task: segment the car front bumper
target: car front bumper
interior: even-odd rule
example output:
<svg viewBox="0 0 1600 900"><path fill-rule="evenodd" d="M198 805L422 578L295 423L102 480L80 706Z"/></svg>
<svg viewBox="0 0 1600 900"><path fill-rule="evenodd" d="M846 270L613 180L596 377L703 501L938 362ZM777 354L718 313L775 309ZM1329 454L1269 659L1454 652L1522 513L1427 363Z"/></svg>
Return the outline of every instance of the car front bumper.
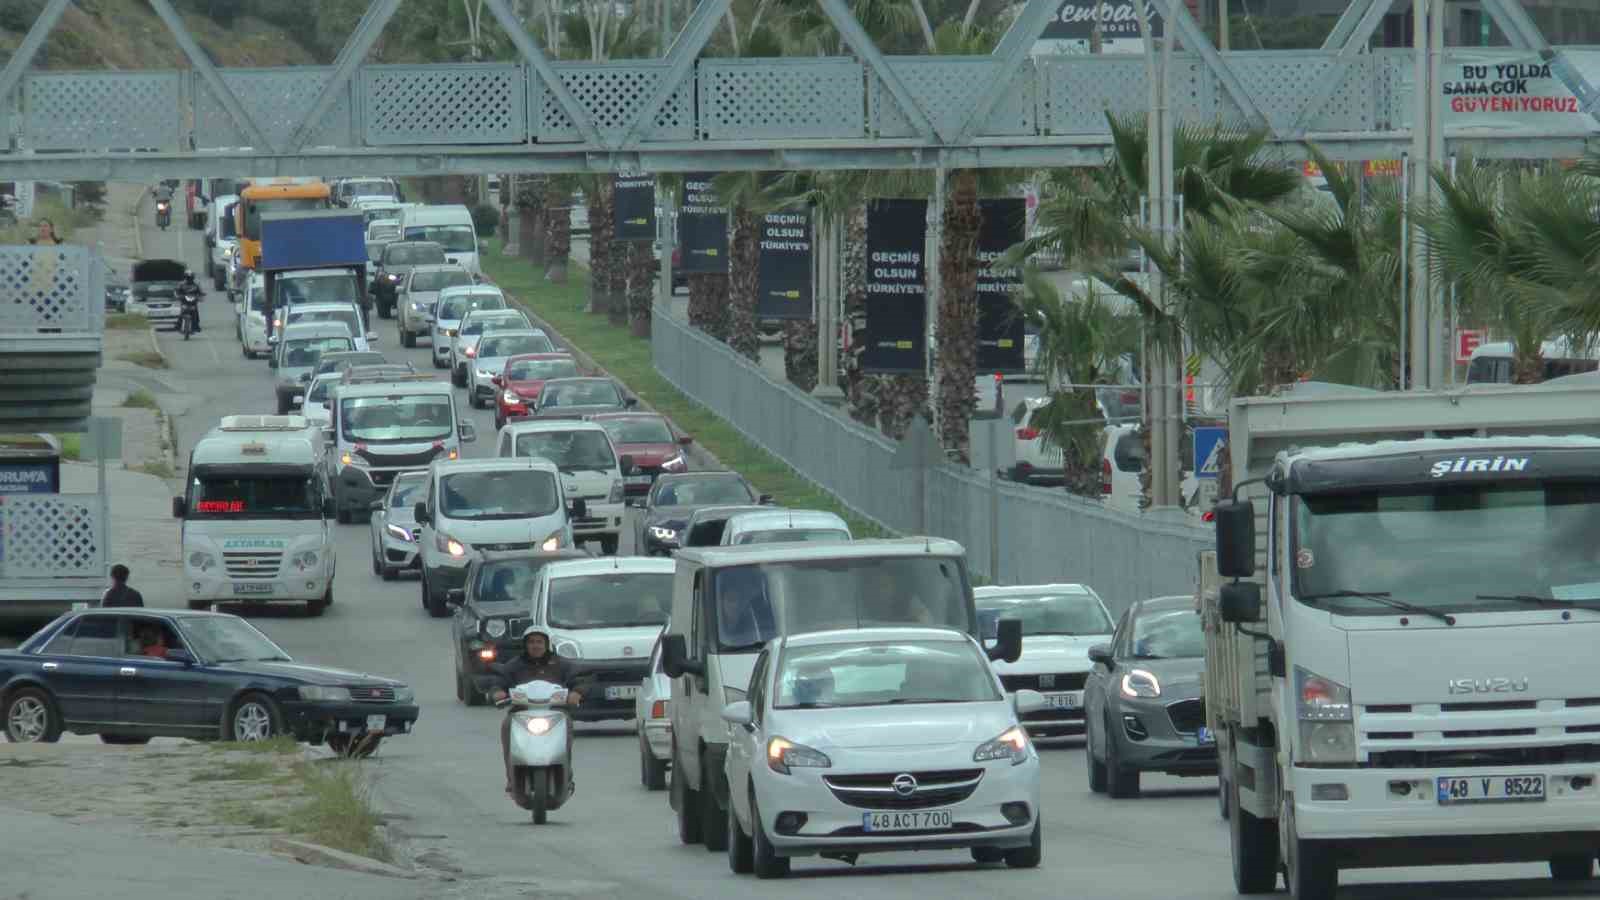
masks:
<svg viewBox="0 0 1600 900"><path fill-rule="evenodd" d="M619 536L622 526L625 507L623 503L593 502L588 504L588 516L572 519L572 529L575 540L609 537L614 538Z"/></svg>
<svg viewBox="0 0 1600 900"><path fill-rule="evenodd" d="M383 562L388 566L399 569L412 569L420 566L420 554L418 544L414 541L402 541L386 532L380 538Z"/></svg>
<svg viewBox="0 0 1600 900"><path fill-rule="evenodd" d="M1118 697L1111 711L1109 739L1117 742L1119 761L1128 768L1184 776L1208 776L1218 774L1218 753L1214 740L1201 741L1199 735L1205 719L1197 697L1138 699ZM1189 708L1187 716L1176 714L1173 708Z"/></svg>
<svg viewBox="0 0 1600 900"><path fill-rule="evenodd" d="M330 734L358 735L372 733L387 735L407 734L411 732L419 715L419 708L414 704L388 703L337 703L293 700L282 703L285 727L300 741L321 742ZM373 716L384 716L384 721L381 732L368 727Z"/></svg>
<svg viewBox="0 0 1600 900"><path fill-rule="evenodd" d="M284 572L272 578L250 579L233 579L215 567L203 573L185 565L185 594L187 600L197 602L230 603L302 602L319 599L325 595L333 575L334 568L325 561L320 566L304 572Z"/></svg>

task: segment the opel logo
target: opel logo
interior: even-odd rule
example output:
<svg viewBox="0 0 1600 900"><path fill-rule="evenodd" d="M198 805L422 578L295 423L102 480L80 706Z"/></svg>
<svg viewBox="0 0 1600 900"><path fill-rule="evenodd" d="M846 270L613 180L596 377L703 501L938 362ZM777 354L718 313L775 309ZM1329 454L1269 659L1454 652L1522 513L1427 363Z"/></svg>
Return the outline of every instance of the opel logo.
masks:
<svg viewBox="0 0 1600 900"><path fill-rule="evenodd" d="M903 773L896 776L891 783L893 789L896 794L902 797L908 797L915 793L918 788L918 783L915 777L908 773Z"/></svg>

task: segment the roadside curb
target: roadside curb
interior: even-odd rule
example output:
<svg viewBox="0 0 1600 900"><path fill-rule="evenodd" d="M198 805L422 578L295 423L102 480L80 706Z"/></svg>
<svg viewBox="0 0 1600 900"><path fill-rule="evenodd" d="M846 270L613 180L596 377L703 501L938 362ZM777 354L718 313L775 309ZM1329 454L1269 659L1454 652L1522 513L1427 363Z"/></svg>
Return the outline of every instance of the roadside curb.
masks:
<svg viewBox="0 0 1600 900"><path fill-rule="evenodd" d="M271 842L271 849L273 853L288 857L303 864L316 865L367 874L401 879L414 880L419 877L417 873L389 864L315 844L275 836Z"/></svg>

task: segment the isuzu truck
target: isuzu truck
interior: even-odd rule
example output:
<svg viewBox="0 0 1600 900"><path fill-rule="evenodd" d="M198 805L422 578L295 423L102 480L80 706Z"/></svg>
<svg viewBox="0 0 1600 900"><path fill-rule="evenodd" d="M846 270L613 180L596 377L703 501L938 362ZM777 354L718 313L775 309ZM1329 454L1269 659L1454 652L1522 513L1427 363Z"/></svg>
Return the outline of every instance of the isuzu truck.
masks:
<svg viewBox="0 0 1600 900"><path fill-rule="evenodd" d="M1494 386L1439 393L1376 393L1242 399L1232 404L1228 435L1233 484L1215 508L1216 550L1201 555L1199 606L1207 636L1205 700L1220 750L1222 813L1229 820L1234 878L1240 894L1271 893L1281 873L1296 898L1333 898L1342 869L1540 861L1557 881L1591 879L1600 840L1600 485L1600 386Z"/></svg>

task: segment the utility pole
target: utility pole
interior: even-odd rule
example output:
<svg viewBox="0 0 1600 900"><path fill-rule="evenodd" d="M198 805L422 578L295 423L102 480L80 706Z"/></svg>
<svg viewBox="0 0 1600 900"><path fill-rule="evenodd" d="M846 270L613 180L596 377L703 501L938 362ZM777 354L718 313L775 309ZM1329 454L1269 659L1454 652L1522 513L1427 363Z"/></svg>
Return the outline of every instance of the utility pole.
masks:
<svg viewBox="0 0 1600 900"><path fill-rule="evenodd" d="M1168 246L1174 240L1178 228L1173 201L1174 185L1173 165L1174 129L1170 106L1170 73L1174 36L1169 22L1161 42L1159 57L1146 3L1135 3L1145 50L1150 97L1147 119L1147 177L1150 226ZM1182 407L1180 361L1172 358L1172 348L1152 346L1147 356L1144 375L1151 436L1151 499L1153 507L1169 507L1179 505L1180 483L1179 452L1181 437L1179 420ZM1167 311L1166 279L1154 265L1149 270L1149 290L1160 310Z"/></svg>
<svg viewBox="0 0 1600 900"><path fill-rule="evenodd" d="M1414 87L1413 144L1408 159L1413 194L1431 202L1438 195L1431 176L1434 170L1445 163L1441 119L1440 65L1443 49L1444 0L1413 0ZM1412 374L1409 380L1412 389L1433 390L1444 386L1449 362L1442 285L1431 275L1431 247L1420 227L1413 222L1410 238L1410 291L1408 313L1408 354Z"/></svg>

